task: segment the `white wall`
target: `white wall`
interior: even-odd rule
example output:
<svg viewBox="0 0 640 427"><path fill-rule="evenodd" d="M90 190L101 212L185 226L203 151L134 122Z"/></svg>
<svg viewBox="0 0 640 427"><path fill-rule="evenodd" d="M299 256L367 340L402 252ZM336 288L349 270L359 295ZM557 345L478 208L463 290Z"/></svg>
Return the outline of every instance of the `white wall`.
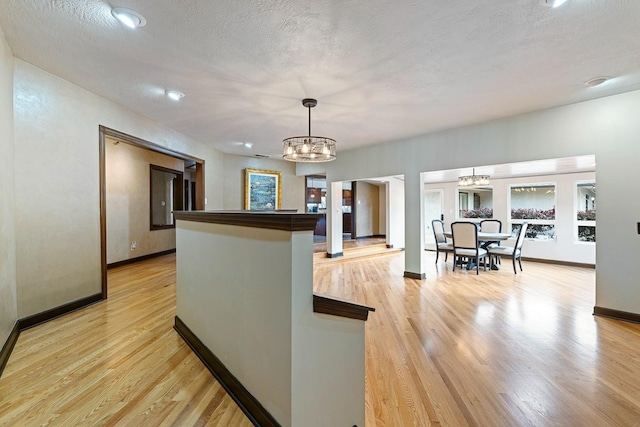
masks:
<svg viewBox="0 0 640 427"><path fill-rule="evenodd" d="M627 254L640 253L640 238L636 230L640 208L640 198L628 196L635 192L633 185L640 177L640 169L636 164L640 154L640 122L639 118L640 90L575 104L416 137L338 153L337 160L321 166L308 164L298 166L298 175L326 172L328 181L363 179L376 176L411 175L429 171L582 155L595 154L597 166L598 196L598 228L596 284L596 306L634 313L640 313L640 290L634 277L635 259ZM418 273L425 272L413 270L420 249L418 244L407 244L405 258L406 270ZM422 187L418 187L406 197L420 197Z"/></svg>
<svg viewBox="0 0 640 427"><path fill-rule="evenodd" d="M18 317L22 318L101 291L99 209L99 124L205 160L205 190L209 209L222 209L222 193L219 187L222 175L222 155L211 148L25 62L15 59L14 93L15 160L21 167L15 169L15 182L17 285Z"/></svg>
<svg viewBox="0 0 640 427"><path fill-rule="evenodd" d="M305 194L305 177L295 175L295 164L290 162L280 160L240 156L228 154L223 154L224 172L222 183L223 191L223 209L232 210L244 209L244 200L245 184L244 180L246 168L280 171L282 176L282 198L281 209L298 209L299 213L306 213Z"/></svg>
<svg viewBox="0 0 640 427"><path fill-rule="evenodd" d="M313 313L312 231L294 232L178 220L177 227L177 245L179 256L177 262L177 315L269 412L281 425L311 427L364 425L365 401L365 360L364 321Z"/></svg>
<svg viewBox="0 0 640 427"><path fill-rule="evenodd" d="M511 229L509 199L510 185L515 184L524 186L529 185L554 183L556 187L556 197L551 196L556 202L556 220L555 224L556 236L556 241L538 241L531 239L526 240L523 247L523 257L532 258L589 264L594 264L596 260L596 248L594 243L576 242L576 208L575 204L576 182L595 179L595 173L577 173L571 174L552 175L505 179L491 179L491 185L493 192L493 217L503 222L503 232L509 232ZM457 183L425 183L425 189L444 189L445 197L444 211L449 213L449 220L444 222L446 229L450 229L450 223L456 220L457 209L454 203L457 196ZM514 242L511 239L504 244L512 246ZM598 220L598 233L600 229Z"/></svg>
<svg viewBox="0 0 640 427"><path fill-rule="evenodd" d="M14 205L14 136L13 113L13 57L6 41L2 28L0 26L0 349L13 327L17 319L16 274L16 243Z"/></svg>

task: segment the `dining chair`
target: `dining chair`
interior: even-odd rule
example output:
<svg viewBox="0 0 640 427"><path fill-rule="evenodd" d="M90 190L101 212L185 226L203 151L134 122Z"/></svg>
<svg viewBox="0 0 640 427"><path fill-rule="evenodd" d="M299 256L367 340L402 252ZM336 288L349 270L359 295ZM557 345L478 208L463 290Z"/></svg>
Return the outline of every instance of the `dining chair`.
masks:
<svg viewBox="0 0 640 427"><path fill-rule="evenodd" d="M495 219L485 219L480 222L480 232L501 233L502 231L502 221ZM500 242L494 241L490 242L486 242L483 246L486 250L490 246L498 246Z"/></svg>
<svg viewBox="0 0 640 427"><path fill-rule="evenodd" d="M478 228L475 223L458 221L451 224L452 236L453 236L454 270L458 261L462 261L462 258L466 258L469 260L475 260L476 274L479 274L479 266L481 259L483 262L483 267L486 271L486 258L487 252L485 249L478 247Z"/></svg>
<svg viewBox="0 0 640 427"><path fill-rule="evenodd" d="M502 221L495 219L485 219L480 222L480 232L501 233L502 231ZM499 246L500 242L496 241L483 241L481 247L489 251L489 248ZM500 260L498 256L495 256L497 264L500 264ZM493 265L490 261L490 264L493 269Z"/></svg>
<svg viewBox="0 0 640 427"><path fill-rule="evenodd" d="M434 234L436 245L436 258L435 263L437 263L440 251L445 253L445 263L447 260L449 252L453 252L453 244L447 241L447 239L444 233L444 225L443 221L436 219L432 220L432 227Z"/></svg>
<svg viewBox="0 0 640 427"><path fill-rule="evenodd" d="M514 274L517 274L516 265L516 259L518 260L519 266L521 271L523 271L521 262L522 248L524 240L526 236L526 231L528 227L528 222L523 222L520 228L514 247L500 246L493 247L489 249L490 259L490 269L493 265L493 256L504 257L511 257L513 262Z"/></svg>

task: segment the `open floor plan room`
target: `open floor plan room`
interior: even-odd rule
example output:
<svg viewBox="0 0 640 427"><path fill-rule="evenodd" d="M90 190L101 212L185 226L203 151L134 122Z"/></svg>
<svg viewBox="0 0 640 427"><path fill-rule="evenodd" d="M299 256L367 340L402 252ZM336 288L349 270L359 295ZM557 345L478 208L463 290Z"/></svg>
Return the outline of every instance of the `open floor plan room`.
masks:
<svg viewBox="0 0 640 427"><path fill-rule="evenodd" d="M366 323L366 425L425 426L635 425L640 419L640 350L635 344L640 338L640 325L593 316L595 270L524 261L524 272L515 276L509 267L476 276L473 271L452 270L451 260L435 262L435 253L426 252L427 280L403 279L404 253L320 263L314 267L314 291L376 307ZM245 416L173 329L175 310L175 254L109 270L110 299L22 332L0 381L0 425L252 425Z"/></svg>

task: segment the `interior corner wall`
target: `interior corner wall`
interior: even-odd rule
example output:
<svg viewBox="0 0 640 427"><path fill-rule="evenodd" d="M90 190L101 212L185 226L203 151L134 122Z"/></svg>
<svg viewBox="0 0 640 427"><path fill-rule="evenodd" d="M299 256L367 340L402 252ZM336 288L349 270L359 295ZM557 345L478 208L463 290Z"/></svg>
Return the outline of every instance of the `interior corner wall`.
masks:
<svg viewBox="0 0 640 427"><path fill-rule="evenodd" d="M14 174L15 170L14 155L13 92L14 60L10 49L6 41L2 28L0 26L0 349L8 337L17 319L16 272L16 246L14 200L15 193L14 186Z"/></svg>
<svg viewBox="0 0 640 427"><path fill-rule="evenodd" d="M355 202L356 206L356 237L368 237L380 234L378 229L379 215L379 195L378 186L365 182L355 181L356 190L355 192L356 198Z"/></svg>
<svg viewBox="0 0 640 427"><path fill-rule="evenodd" d="M150 164L184 172L184 161L158 152L125 143L114 144L113 140L105 137L107 244L107 264L135 258L168 250L175 249L175 228L155 230L150 230ZM131 250L131 242L136 242L136 248Z"/></svg>
<svg viewBox="0 0 640 427"><path fill-rule="evenodd" d="M152 142L178 152L205 160L205 196L209 201L209 208L219 208L222 192L215 186L221 175L222 156L216 150L117 104L21 60L15 59L14 76L14 113L15 163L21 166L15 170L15 194L17 309L18 319L91 295L101 292L101 267L99 165L99 129L100 125Z"/></svg>
<svg viewBox="0 0 640 427"><path fill-rule="evenodd" d="M230 210L237 210L244 209L245 185L245 168L280 171L282 176L282 193L281 209L298 209L299 213L306 213L305 194L305 176L296 176L296 164L288 161L224 154L224 176L221 181L223 190L223 209Z"/></svg>

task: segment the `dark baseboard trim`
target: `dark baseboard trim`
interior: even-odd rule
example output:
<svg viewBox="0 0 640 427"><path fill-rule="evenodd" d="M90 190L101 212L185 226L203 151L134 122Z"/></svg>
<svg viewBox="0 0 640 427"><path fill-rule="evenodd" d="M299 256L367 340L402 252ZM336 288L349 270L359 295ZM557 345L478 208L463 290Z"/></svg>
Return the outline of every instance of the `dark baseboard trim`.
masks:
<svg viewBox="0 0 640 427"><path fill-rule="evenodd" d="M408 278L420 280L425 280L426 278L426 274L424 273L417 273L405 271L403 275L403 277Z"/></svg>
<svg viewBox="0 0 640 427"><path fill-rule="evenodd" d="M594 309L593 314L598 316L607 317L614 319L619 320L636 323L640 323L640 314L633 313L627 312L606 308L595 306Z"/></svg>
<svg viewBox="0 0 640 427"><path fill-rule="evenodd" d="M18 339L20 332L30 328L78 310L103 300L102 293L97 293L87 297L79 299L45 311L17 320L10 334L0 352L0 377Z"/></svg>
<svg viewBox="0 0 640 427"><path fill-rule="evenodd" d="M177 249L173 248L175 249L171 249L151 254L145 255L138 257L107 264L107 269L110 269L138 262L170 254L175 253Z"/></svg>
<svg viewBox="0 0 640 427"><path fill-rule="evenodd" d="M259 426L281 426L259 402L240 382L226 367L186 325L176 315L174 328L187 344L200 359L206 367L213 375L247 416L254 425Z"/></svg>
<svg viewBox="0 0 640 427"><path fill-rule="evenodd" d="M560 265L567 266L595 269L595 264L573 262L543 259L523 257L522 258L523 261L543 263Z"/></svg>
<svg viewBox="0 0 640 427"><path fill-rule="evenodd" d="M339 252L337 253L327 253L327 257L330 258L336 258L344 256L343 252Z"/></svg>
<svg viewBox="0 0 640 427"><path fill-rule="evenodd" d="M20 330L23 331L61 316L65 315L103 300L102 293L97 293L59 306L18 320Z"/></svg>
<svg viewBox="0 0 640 427"><path fill-rule="evenodd" d="M20 334L19 321L16 321L5 343L0 351L0 378L1 376L10 356L13 349L17 341Z"/></svg>
<svg viewBox="0 0 640 427"><path fill-rule="evenodd" d="M389 249L391 249L395 247L391 244L386 244L386 247Z"/></svg>
<svg viewBox="0 0 640 427"><path fill-rule="evenodd" d="M375 238L385 238L386 236L387 235L375 234L374 235L362 236L360 236L356 237L356 240L362 239Z"/></svg>

